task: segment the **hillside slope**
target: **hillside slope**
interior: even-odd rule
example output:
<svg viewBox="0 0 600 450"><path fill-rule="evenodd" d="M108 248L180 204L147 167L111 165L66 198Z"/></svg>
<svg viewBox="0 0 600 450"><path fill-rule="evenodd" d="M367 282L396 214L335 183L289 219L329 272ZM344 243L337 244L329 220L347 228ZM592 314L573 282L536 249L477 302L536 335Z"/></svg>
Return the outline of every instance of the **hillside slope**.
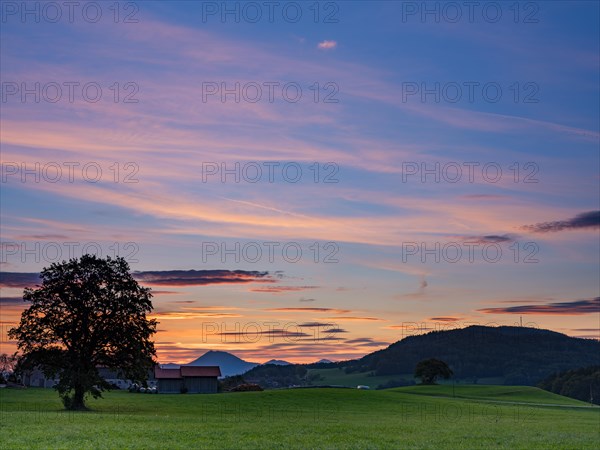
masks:
<svg viewBox="0 0 600 450"><path fill-rule="evenodd" d="M456 379L474 379L489 377L504 377L505 384L522 385L532 385L553 373L583 366L600 364L600 342L593 340L574 338L549 330L521 327L494 327L472 326L467 328L445 331L431 332L427 334L408 337L391 345L387 348L367 355L360 359L337 364L347 372L372 372L377 376L413 373L416 363L427 358L438 358L448 363L454 372Z"/></svg>

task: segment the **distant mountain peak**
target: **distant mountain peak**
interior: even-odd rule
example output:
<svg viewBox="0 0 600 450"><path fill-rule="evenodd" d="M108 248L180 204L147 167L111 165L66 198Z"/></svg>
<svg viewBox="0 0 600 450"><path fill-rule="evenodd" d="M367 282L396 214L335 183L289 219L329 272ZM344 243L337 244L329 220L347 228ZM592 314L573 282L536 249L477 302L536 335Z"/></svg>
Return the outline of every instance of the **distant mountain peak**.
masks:
<svg viewBox="0 0 600 450"><path fill-rule="evenodd" d="M284 360L272 359L264 363L264 365L268 364L281 365L289 365L293 364Z"/></svg>
<svg viewBox="0 0 600 450"><path fill-rule="evenodd" d="M224 351L214 350L209 350L199 357L187 364L193 366L219 366L223 377L227 376L240 375L258 365L257 363L249 362L242 359L233 354Z"/></svg>

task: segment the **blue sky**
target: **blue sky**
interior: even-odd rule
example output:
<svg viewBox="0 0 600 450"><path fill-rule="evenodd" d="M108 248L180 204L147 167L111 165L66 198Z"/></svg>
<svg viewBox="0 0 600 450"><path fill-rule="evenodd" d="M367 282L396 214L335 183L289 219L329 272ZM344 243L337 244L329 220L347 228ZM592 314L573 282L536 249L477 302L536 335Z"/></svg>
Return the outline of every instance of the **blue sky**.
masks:
<svg viewBox="0 0 600 450"><path fill-rule="evenodd" d="M598 338L599 254L599 7L597 2L518 2L519 20L508 2L498 3L503 16L494 24L476 7L472 22L465 7L461 20L451 24L453 3L428 1L427 7L447 11L439 17L406 14L423 2L319 2L317 23L310 3L298 3L303 18L293 24L275 10L274 19L249 23L248 16L202 16L202 8L221 7L221 2L157 2L120 2L118 24L108 3L101 5L102 17L94 24L77 9L71 24L66 10L55 24L47 3L40 3L40 20L3 4L0 48L2 52L2 166L1 215L3 324L14 322L23 306L18 300L23 286L9 279L17 272L35 273L57 259L56 254L80 256L83 250L126 256L139 279L157 291L154 302L161 327L156 339L161 361L184 361L208 349L224 349L257 361L275 358L303 361L357 357L406 336L408 323L420 322L422 330L473 323L509 325L520 321L578 336ZM286 339L288 327L311 334L315 328L342 330L320 338ZM249 324L273 323L279 334L248 338ZM234 88L239 83L239 101L208 89ZM249 2L228 2L227 7L251 11ZM223 329L240 333L237 341L224 341ZM238 173L239 183L231 172L222 182L222 167ZM497 261L480 251L503 251ZM288 101L299 86L303 95L297 102ZM437 89L440 93L421 96L421 89ZM302 248L302 257L281 253ZM468 259L468 248L476 248L474 263ZM122 23L128 12L137 23ZM68 99L68 82L73 86L73 102ZM273 86L273 102L268 101L268 85ZM92 103L97 85L103 94ZM217 282L209 270L221 270ZM327 13L336 23L322 23ZM206 333L215 322L220 331Z"/></svg>

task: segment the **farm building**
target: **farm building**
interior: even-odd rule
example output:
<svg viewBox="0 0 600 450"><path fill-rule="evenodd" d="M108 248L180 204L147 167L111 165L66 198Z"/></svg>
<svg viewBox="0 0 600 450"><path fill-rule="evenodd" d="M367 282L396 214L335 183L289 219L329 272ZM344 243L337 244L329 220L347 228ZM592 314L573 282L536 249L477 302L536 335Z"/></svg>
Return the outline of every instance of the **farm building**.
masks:
<svg viewBox="0 0 600 450"><path fill-rule="evenodd" d="M35 369L24 372L22 377L22 381L25 386L32 387L38 387L51 388L60 381L58 377L52 378L47 378L42 371L38 368L33 368Z"/></svg>
<svg viewBox="0 0 600 450"><path fill-rule="evenodd" d="M25 371L22 377L22 381L25 386L32 387L39 387L50 388L59 382L59 377L47 378L39 368L34 368L33 370ZM126 389L132 384L132 380L126 380L120 376L118 370L106 368L107 367L97 367L99 375L106 381L111 384L113 388ZM153 376L153 372L151 369L148 374L148 378L147 382L150 387L156 386Z"/></svg>
<svg viewBox="0 0 600 450"><path fill-rule="evenodd" d="M128 389L133 382L134 381L126 379L119 375L118 370L102 367L98 367L99 374L102 378L113 386L113 388L124 389ZM155 381L153 378L153 371L149 369L147 383L149 387L155 387L156 385Z"/></svg>
<svg viewBox="0 0 600 450"><path fill-rule="evenodd" d="M181 366L178 368L162 368L158 366L155 369L154 376L157 382L158 393L217 393L218 383L217 378L222 375L219 366Z"/></svg>

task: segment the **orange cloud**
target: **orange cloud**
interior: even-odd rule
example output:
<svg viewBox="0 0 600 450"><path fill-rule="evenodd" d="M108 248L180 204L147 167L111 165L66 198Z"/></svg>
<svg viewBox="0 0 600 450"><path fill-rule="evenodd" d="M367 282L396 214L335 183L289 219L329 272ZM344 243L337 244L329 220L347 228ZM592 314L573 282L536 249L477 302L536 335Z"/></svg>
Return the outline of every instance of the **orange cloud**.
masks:
<svg viewBox="0 0 600 450"><path fill-rule="evenodd" d="M228 318L243 317L242 315L233 313L212 313L208 312L204 313L200 312L187 312L184 311L180 312L170 312L154 313L149 317L161 320L184 320L206 318L214 319L219 318Z"/></svg>
<svg viewBox="0 0 600 450"><path fill-rule="evenodd" d="M325 319L327 319L347 321L368 321L366 322L373 321L384 321L385 319L378 318L374 317L364 317L344 316L338 316L334 317L329 317Z"/></svg>
<svg viewBox="0 0 600 450"><path fill-rule="evenodd" d="M263 287L250 288L250 291L255 292L277 293L303 291L303 290L314 289L318 288L318 286L267 286Z"/></svg>
<svg viewBox="0 0 600 450"><path fill-rule="evenodd" d="M324 308L316 307L312 308L308 307L284 307L282 308L278 308L266 309L266 311L273 312L310 312L325 313L327 312L339 314L348 313L352 310L329 308Z"/></svg>

